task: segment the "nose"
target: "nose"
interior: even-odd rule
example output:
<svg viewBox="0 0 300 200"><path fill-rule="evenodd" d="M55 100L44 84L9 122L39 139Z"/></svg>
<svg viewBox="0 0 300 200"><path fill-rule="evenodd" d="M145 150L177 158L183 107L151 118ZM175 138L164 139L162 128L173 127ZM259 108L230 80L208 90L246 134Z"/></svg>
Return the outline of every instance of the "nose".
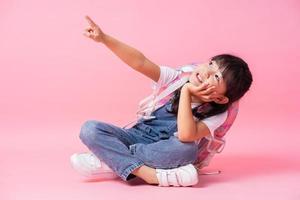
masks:
<svg viewBox="0 0 300 200"><path fill-rule="evenodd" d="M206 69L208 70L205 70L203 74L204 82L211 83L209 84L213 83L213 77L214 77L216 72L215 71L211 69Z"/></svg>
<svg viewBox="0 0 300 200"><path fill-rule="evenodd" d="M213 75L214 75L215 71L214 73L214 70L210 69L207 69L204 74L204 76L207 80L208 79Z"/></svg>

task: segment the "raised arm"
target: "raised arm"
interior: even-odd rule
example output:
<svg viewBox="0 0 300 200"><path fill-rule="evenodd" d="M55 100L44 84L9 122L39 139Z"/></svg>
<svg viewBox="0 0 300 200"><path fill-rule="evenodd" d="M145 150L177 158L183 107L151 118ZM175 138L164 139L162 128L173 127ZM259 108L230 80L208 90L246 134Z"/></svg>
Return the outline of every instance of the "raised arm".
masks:
<svg viewBox="0 0 300 200"><path fill-rule="evenodd" d="M85 18L86 18L90 26L86 28L84 33L83 34L94 41L102 43L107 47L117 56L128 65L133 69L143 74L151 79L156 82L159 80L160 73L160 69L159 66L154 63L144 56L141 52L134 48L124 43L109 35L104 33L99 27L90 17L86 16Z"/></svg>

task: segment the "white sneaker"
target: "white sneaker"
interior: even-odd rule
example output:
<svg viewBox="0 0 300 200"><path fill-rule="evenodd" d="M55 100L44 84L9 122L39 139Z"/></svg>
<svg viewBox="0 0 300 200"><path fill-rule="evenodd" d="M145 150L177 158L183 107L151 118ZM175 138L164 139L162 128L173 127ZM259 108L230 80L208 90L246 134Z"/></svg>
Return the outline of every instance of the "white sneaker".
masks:
<svg viewBox="0 0 300 200"><path fill-rule="evenodd" d="M113 179L118 177L112 169L107 166L104 162L99 160L93 153L80 153L76 154L76 153L70 157L70 161L73 168L82 175L89 179Z"/></svg>
<svg viewBox="0 0 300 200"><path fill-rule="evenodd" d="M194 185L198 183L198 175L197 170L192 164L190 164L176 168L170 169L156 169L156 174L159 182L159 186L190 186Z"/></svg>

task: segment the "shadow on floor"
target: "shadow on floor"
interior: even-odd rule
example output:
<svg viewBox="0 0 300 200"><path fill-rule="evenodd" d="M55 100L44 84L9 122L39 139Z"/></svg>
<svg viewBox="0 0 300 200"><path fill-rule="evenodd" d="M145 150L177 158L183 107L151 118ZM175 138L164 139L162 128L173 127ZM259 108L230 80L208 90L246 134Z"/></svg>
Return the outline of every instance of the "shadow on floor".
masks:
<svg viewBox="0 0 300 200"><path fill-rule="evenodd" d="M199 175L199 184L195 187L203 187L207 186L211 184L216 184L222 182L227 182L246 179L260 176L265 175L270 175L280 173L291 172L296 171L300 172L300 161L296 159L289 157L270 155L244 155L227 155L215 156L209 167L203 168L202 172L203 171L212 171L221 170L221 174L215 175Z"/></svg>

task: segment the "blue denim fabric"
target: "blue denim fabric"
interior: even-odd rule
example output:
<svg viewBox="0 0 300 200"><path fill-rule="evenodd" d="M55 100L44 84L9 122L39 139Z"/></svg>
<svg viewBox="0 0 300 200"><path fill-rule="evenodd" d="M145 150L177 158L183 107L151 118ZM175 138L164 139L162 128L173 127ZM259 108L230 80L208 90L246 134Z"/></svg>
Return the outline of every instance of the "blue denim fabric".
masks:
<svg viewBox="0 0 300 200"><path fill-rule="evenodd" d="M155 119L145 120L141 119L131 128L127 129L121 128L111 124L94 120L89 120L85 122L81 128L80 134L80 138L82 141L98 158L102 160L124 180L128 180L135 177L131 172L143 165L155 168L167 169L168 168L173 168L192 163L197 159L197 146L194 142L186 143L181 142L173 135L177 130L177 124L176 117L173 113L168 113L166 109L170 109L171 104L169 102L152 113L156 117Z"/></svg>

